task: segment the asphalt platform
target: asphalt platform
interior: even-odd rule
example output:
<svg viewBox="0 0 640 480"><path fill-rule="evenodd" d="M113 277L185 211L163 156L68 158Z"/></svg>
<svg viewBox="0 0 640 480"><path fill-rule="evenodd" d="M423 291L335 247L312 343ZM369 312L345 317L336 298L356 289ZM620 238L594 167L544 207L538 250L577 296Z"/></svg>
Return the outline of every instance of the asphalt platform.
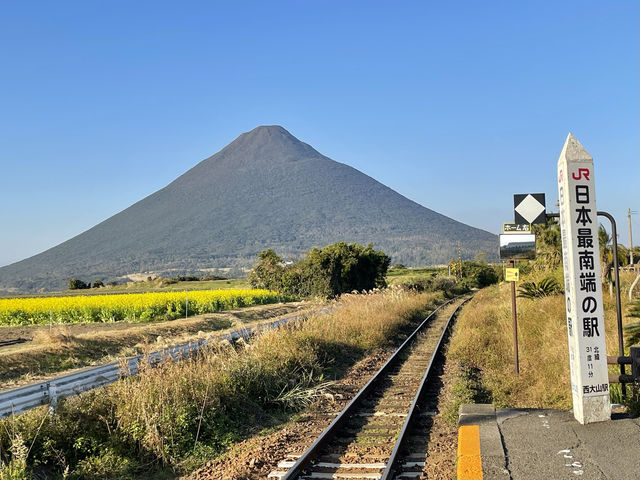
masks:
<svg viewBox="0 0 640 480"><path fill-rule="evenodd" d="M495 409L491 404L462 405L460 410L457 473L459 480L545 480L553 479L608 480L640 480L640 419L614 413L610 421L582 425L575 420L571 411L536 409Z"/></svg>

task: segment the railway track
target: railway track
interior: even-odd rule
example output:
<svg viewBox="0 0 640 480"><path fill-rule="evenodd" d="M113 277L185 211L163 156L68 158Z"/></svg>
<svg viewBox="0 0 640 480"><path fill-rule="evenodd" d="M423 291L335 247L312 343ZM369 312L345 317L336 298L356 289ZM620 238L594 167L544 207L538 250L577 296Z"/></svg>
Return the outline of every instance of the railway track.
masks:
<svg viewBox="0 0 640 480"><path fill-rule="evenodd" d="M425 409L425 396L428 396L431 368L451 324L464 304L471 297L455 299L442 305L429 315L337 416L305 452L289 451L268 478L274 480L313 479L375 480L398 479L422 479L426 456L428 433L433 413Z"/></svg>

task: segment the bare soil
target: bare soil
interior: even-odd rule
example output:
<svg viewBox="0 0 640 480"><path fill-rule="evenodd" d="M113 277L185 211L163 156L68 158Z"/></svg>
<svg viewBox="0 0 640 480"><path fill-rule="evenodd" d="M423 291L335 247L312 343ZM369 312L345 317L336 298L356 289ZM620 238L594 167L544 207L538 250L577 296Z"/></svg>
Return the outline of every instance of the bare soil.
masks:
<svg viewBox="0 0 640 480"><path fill-rule="evenodd" d="M191 316L187 319L177 319L161 322L137 323L125 322L70 324L63 326L72 335L92 334L152 327L163 328L169 325L177 329L191 325L196 325L210 319L223 318L228 318L237 323L242 324L256 321L262 319L269 319L307 308L313 306L308 302L289 302L291 303L261 305L216 313L212 313L195 316ZM38 332L49 332L50 325L31 325L29 326L0 326L0 341L5 341L20 338L32 339ZM59 327L55 323L52 327Z"/></svg>

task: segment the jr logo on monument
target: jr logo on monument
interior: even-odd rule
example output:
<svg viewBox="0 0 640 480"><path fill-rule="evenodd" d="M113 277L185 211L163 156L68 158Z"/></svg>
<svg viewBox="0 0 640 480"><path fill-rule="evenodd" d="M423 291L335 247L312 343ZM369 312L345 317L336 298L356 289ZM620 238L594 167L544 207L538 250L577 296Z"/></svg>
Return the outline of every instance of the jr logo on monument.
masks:
<svg viewBox="0 0 640 480"><path fill-rule="evenodd" d="M605 343L605 332L599 252L597 212L595 198L595 187L592 157L570 133L566 140L558 161L558 184L567 321L574 417L582 424L609 420L611 413Z"/></svg>

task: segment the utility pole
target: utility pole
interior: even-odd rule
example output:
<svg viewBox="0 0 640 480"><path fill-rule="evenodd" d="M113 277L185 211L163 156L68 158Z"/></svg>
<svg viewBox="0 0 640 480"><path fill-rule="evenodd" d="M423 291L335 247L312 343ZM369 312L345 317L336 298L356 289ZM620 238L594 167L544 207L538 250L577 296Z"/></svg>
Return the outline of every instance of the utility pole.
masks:
<svg viewBox="0 0 640 480"><path fill-rule="evenodd" d="M630 208L628 210L628 219L629 241L629 247L630 265L632 268L634 267L633 250L632 236L631 217L632 213L636 213L637 212L632 212Z"/></svg>

